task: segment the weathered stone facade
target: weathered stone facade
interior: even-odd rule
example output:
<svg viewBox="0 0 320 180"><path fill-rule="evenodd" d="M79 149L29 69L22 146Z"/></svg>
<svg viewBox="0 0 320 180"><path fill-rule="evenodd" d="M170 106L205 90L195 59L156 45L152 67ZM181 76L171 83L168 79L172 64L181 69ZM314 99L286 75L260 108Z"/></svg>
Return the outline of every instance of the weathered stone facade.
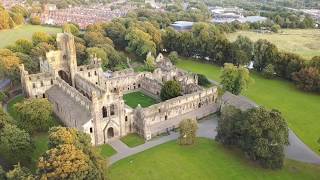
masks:
<svg viewBox="0 0 320 180"><path fill-rule="evenodd" d="M177 127L181 120L187 118L201 118L217 111L218 107L216 100L218 92L216 87L205 89L197 85L197 75L179 70L168 60L159 54L156 60L156 69L153 73L149 72L135 72L131 69L127 69L115 72L103 72L101 68L100 60L92 57L90 65L77 66L74 38L71 34L65 33L61 33L57 35L58 50L48 52L46 56L46 60L40 60L40 73L36 74L28 74L23 65L20 67L21 75L21 83L26 96L32 98L47 98L53 105L55 114L61 119L66 126L77 128L91 135L92 141L96 145L108 142L110 139L124 136L129 133L136 132L148 140L154 136L173 128ZM183 95L145 108L138 107L134 110L125 104L123 98L124 93L140 90L158 99L163 83L169 80L176 80L182 85Z"/></svg>

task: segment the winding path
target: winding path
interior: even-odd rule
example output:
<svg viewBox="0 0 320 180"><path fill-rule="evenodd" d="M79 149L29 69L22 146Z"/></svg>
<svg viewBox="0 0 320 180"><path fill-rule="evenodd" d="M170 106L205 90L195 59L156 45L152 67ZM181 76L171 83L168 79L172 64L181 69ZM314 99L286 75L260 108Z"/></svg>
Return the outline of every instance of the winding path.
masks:
<svg viewBox="0 0 320 180"><path fill-rule="evenodd" d="M109 158L110 165L122 159L127 157L138 153L156 146L178 138L179 134L174 132L169 135L156 138L149 141L144 144L137 146L133 148L130 148L121 141L119 139L111 141L109 144L118 152ZM289 138L290 146L286 147L285 152L286 158L298 161L307 163L320 164L320 156L314 152L307 146L290 130L289 133ZM211 139L214 139L217 133L216 130L218 122L218 118L216 115L212 115L199 121L197 135L199 137L203 137Z"/></svg>

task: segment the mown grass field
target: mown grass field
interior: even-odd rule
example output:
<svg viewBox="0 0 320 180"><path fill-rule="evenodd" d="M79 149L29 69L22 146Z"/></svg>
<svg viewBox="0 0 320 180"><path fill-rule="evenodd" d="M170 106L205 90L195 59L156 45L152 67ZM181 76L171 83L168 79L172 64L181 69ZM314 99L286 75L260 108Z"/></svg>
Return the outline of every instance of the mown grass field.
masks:
<svg viewBox="0 0 320 180"><path fill-rule="evenodd" d="M281 170L274 171L263 169L258 165L251 162L245 159L243 154L237 151L226 148L212 140L202 138L198 138L197 143L191 146L179 146L175 140L155 147L135 155L126 158L117 162L111 166L108 172L109 174L109 179L116 180L164 180L162 179L169 180L194 180L198 179L205 180L219 179L228 180L239 179L250 180L261 179L284 180L301 179L305 180L318 179L320 176L320 167L313 165L300 163L293 161L286 160L285 167Z"/></svg>
<svg viewBox="0 0 320 180"><path fill-rule="evenodd" d="M120 140L124 143L129 147L134 147L145 143L144 139L142 137L135 133L130 133L132 134L129 134L121 138Z"/></svg>
<svg viewBox="0 0 320 180"><path fill-rule="evenodd" d="M232 41L236 39L238 35L243 35L249 37L251 40L256 41L259 39L265 39L273 43L281 50L295 53L299 54L307 59L311 59L314 56L320 56L320 29L282 29L280 33L267 34L263 34L250 31L239 31L235 33L227 34L227 38Z"/></svg>
<svg viewBox="0 0 320 180"><path fill-rule="evenodd" d="M98 152L103 156L101 157L107 158L117 153L118 152L114 149L108 144L105 144L101 145L97 147L96 148Z"/></svg>
<svg viewBox="0 0 320 180"><path fill-rule="evenodd" d="M42 26L32 25L24 25L14 28L16 29L2 30L0 32L0 48L3 48L14 43L17 40L23 38L27 39L31 39L33 33L41 31L50 33L51 34L55 34L61 32L62 32L61 28L51 27Z"/></svg>
<svg viewBox="0 0 320 180"><path fill-rule="evenodd" d="M126 104L131 107L134 108L136 108L140 103L141 107L147 107L157 103L157 101L153 98L139 91L135 91L137 92L133 92L126 94L124 94L123 98Z"/></svg>
<svg viewBox="0 0 320 180"><path fill-rule="evenodd" d="M274 108L280 110L283 114L288 123L289 127L311 148L317 153L319 154L320 145L316 142L320 137L320 95L318 94L308 93L298 90L293 83L279 79L270 80L264 78L257 74L254 73L250 76L255 80L243 94L259 104L268 108ZM177 65L179 68L206 75L210 79L220 81L221 67L210 64L206 64L199 62L185 59L180 61Z"/></svg>

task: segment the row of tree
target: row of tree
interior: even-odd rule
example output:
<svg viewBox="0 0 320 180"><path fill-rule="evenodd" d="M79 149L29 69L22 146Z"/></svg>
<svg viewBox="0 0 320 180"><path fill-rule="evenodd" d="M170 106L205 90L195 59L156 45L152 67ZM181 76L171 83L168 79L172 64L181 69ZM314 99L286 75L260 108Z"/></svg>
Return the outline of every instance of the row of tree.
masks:
<svg viewBox="0 0 320 180"><path fill-rule="evenodd" d="M15 26L23 24L25 22L25 18L29 17L30 16L30 12L25 8L19 5L16 5L12 7L8 10L6 10L0 2L0 30L6 29L10 29L15 27Z"/></svg>

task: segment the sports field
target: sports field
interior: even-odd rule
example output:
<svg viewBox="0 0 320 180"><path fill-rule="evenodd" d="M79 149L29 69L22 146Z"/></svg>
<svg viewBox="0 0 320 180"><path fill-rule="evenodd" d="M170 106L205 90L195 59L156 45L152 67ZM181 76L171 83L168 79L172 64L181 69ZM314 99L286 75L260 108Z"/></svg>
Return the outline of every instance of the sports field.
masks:
<svg viewBox="0 0 320 180"><path fill-rule="evenodd" d="M13 29L5 30L0 31L0 48L3 48L14 43L17 40L22 38L31 39L33 33L41 31L51 33L49 34L54 34L58 33L62 31L61 28L50 27L34 25L21 25L23 26L19 26Z"/></svg>
<svg viewBox="0 0 320 180"><path fill-rule="evenodd" d="M278 33L266 34L258 33L250 31L239 31L235 33L227 34L227 38L232 41L236 39L238 35L243 35L249 37L251 40L256 41L259 39L265 39L273 43L281 50L282 50L299 54L307 59L311 59L314 56L320 56L320 29L283 29Z"/></svg>
<svg viewBox="0 0 320 180"><path fill-rule="evenodd" d="M320 178L320 166L305 164L287 160L283 169L274 171L263 169L258 165L247 160L243 154L230 148L226 148L212 140L203 138L198 138L196 145L186 146L180 146L175 140L155 147L119 161L112 165L109 169L109 179L116 180L190 180L212 180L216 179L227 180L239 179L248 180L264 179L277 180L286 180L299 179L308 180Z"/></svg>
<svg viewBox="0 0 320 180"><path fill-rule="evenodd" d="M259 104L268 108L274 108L280 110L283 114L288 123L289 127L311 148L317 153L319 154L320 145L316 142L320 137L320 95L318 94L308 93L298 90L293 83L283 80L277 79L272 80L263 78L263 77L257 74L250 74L254 81L243 94ZM199 62L185 59L180 61L177 65L179 68L206 75L210 79L218 81L222 68L211 64L206 64Z"/></svg>

